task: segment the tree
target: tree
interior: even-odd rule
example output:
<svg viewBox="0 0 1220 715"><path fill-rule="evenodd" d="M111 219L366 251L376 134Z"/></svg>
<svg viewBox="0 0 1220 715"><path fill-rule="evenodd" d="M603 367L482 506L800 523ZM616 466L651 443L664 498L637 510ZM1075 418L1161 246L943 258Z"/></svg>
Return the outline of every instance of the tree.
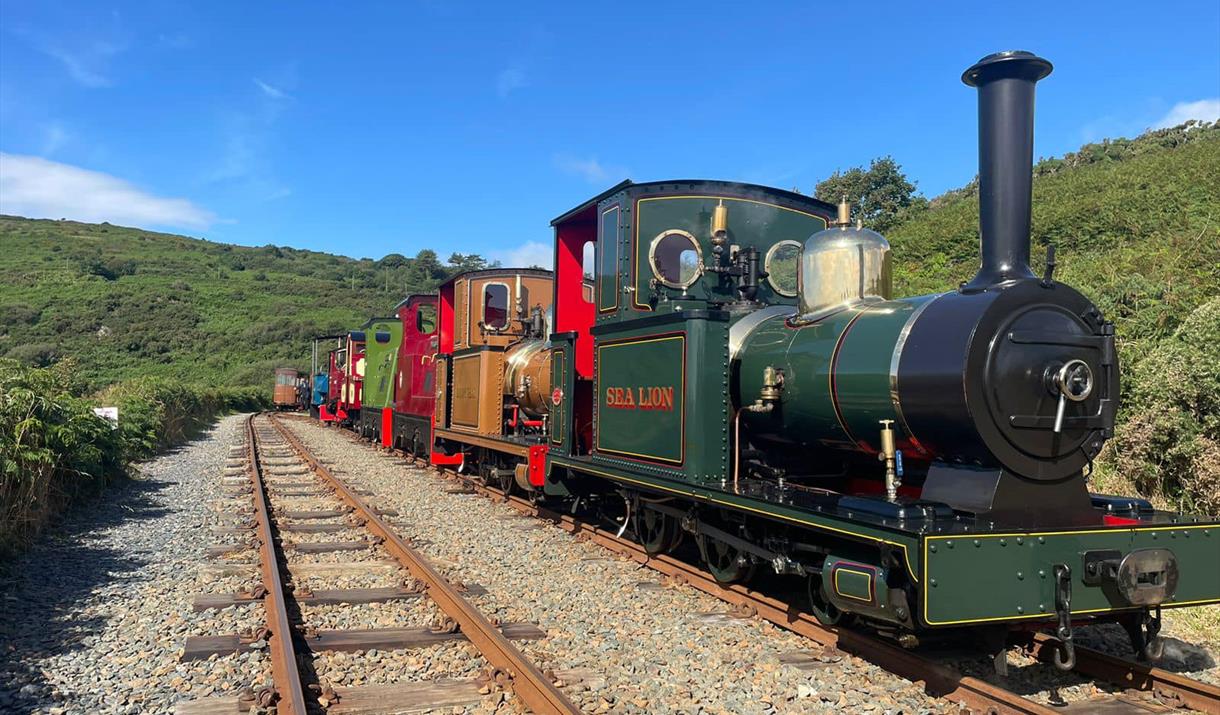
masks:
<svg viewBox="0 0 1220 715"><path fill-rule="evenodd" d="M413 285L431 288L437 282L447 278L448 274L445 268L440 262L435 251L428 249L421 249L413 261L411 267L411 279Z"/></svg>
<svg viewBox="0 0 1220 715"><path fill-rule="evenodd" d="M453 253L448 259L451 273L454 274L474 270L480 270L488 267L487 261L478 254L467 254Z"/></svg>
<svg viewBox="0 0 1220 715"><path fill-rule="evenodd" d="M817 184L814 191L816 198L836 204L844 197L852 203L852 219L861 219L866 226L883 233L897 224L899 215L907 216L910 212L921 210L927 206L927 200L915 193L916 185L907 179L900 166L890 155L872 160L868 169L856 167L844 172L837 172Z"/></svg>
<svg viewBox="0 0 1220 715"><path fill-rule="evenodd" d="M408 265L409 261L406 257L401 254L395 253L389 253L377 262L382 267L396 268Z"/></svg>

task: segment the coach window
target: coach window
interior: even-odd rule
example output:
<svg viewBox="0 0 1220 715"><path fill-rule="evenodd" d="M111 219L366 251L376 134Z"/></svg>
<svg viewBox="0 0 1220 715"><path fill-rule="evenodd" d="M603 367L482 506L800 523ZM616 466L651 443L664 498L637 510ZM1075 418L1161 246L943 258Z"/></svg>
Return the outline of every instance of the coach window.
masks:
<svg viewBox="0 0 1220 715"><path fill-rule="evenodd" d="M508 326L509 287L501 283L489 283L484 287L483 312L483 326L490 330L502 330Z"/></svg>
<svg viewBox="0 0 1220 715"><path fill-rule="evenodd" d="M649 254L649 261L654 274L660 283L671 288L684 289L693 284L703 271L701 250L697 241L690 233L677 229L670 229L658 235L651 243Z"/></svg>
<svg viewBox="0 0 1220 715"><path fill-rule="evenodd" d="M417 331L422 334L430 334L435 331L436 323L436 308L432 305L420 305L417 310L416 317L416 323Z"/></svg>

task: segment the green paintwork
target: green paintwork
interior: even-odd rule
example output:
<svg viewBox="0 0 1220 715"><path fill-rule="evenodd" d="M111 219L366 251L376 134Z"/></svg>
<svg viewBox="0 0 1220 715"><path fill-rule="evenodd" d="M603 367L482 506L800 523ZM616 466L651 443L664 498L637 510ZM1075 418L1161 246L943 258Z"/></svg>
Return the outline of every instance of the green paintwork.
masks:
<svg viewBox="0 0 1220 715"><path fill-rule="evenodd" d="M633 460L657 464L657 471L698 483L720 483L727 478L729 435L727 320L704 313L690 313L690 304L668 303L643 322L661 319L661 324L638 325L639 321L623 321L595 338L595 442L598 458L608 464ZM641 409L640 388L673 388L673 409ZM607 403L610 388L632 388L635 408L608 408Z"/></svg>
<svg viewBox="0 0 1220 715"><path fill-rule="evenodd" d="M570 383L571 371L570 366L573 349L572 339L554 342L551 357L551 380L552 390L559 389L562 393L562 398L557 404L552 400L549 417L549 441L550 449L561 454L569 454L571 449L571 414L570 405L574 391Z"/></svg>
<svg viewBox="0 0 1220 715"><path fill-rule="evenodd" d="M667 299L725 300L735 296L730 282L722 282L716 274L706 273L685 292L664 287L653 288L650 284L653 277L648 254L652 240L665 231L677 228L692 234L699 243L705 266L714 262L710 233L713 208L722 201L728 208L729 244L743 248L749 246L757 248L763 258L770 248L781 241L792 240L802 242L827 226L824 217L805 212L815 210L811 207L799 211L781 206L766 194L743 191L740 186L711 184L670 196L646 193L631 189L603 203L600 210L604 211L616 203L623 207L618 217L617 235L611 233L613 220L600 228L597 255L599 287L598 308L611 308L617 302L618 310L599 314L598 321L628 320L649 309L652 298L663 296ZM778 295L764 279L758 293L759 299L771 304L795 304L796 298ZM627 273L625 279L635 292L629 295L612 294L609 287L619 288L618 272ZM613 240L604 240L608 232Z"/></svg>
<svg viewBox="0 0 1220 715"><path fill-rule="evenodd" d="M399 347L402 340L402 325L399 319L374 319L365 325L367 340L365 347L365 372L362 390L362 406L377 409L392 408L394 404L395 385ZM385 343L378 342L375 337L378 332L390 333L390 340Z"/></svg>
<svg viewBox="0 0 1220 715"><path fill-rule="evenodd" d="M846 567L835 570L831 570L826 573L834 573L834 582L833 587L838 595L869 603L873 602L873 573L869 571Z"/></svg>
<svg viewBox="0 0 1220 715"><path fill-rule="evenodd" d="M743 412L743 419L752 429L762 433L782 433L803 446L853 448L853 443L840 425L831 401L829 372L832 354L843 331L859 313L857 309L849 309L827 317L813 324L797 328L788 327L783 316L768 320L751 333L739 352L739 404L750 405L760 393L764 368L771 365L784 371L781 409L766 413Z"/></svg>
<svg viewBox="0 0 1220 715"><path fill-rule="evenodd" d="M927 569L923 582L926 595L923 619L928 625L949 625L963 621L1016 620L1054 616L1054 564L1066 564L1071 568L1073 579L1071 605L1073 613L1082 614L1130 607L1118 596L1109 597L1100 586L1084 586L1082 556L1084 551L1113 549L1125 554L1137 549L1162 548L1173 551L1178 561L1180 580L1175 599L1167 605L1220 600L1220 526L1214 525L1167 525L1163 528L1115 529L1037 534L962 535L925 538Z"/></svg>
<svg viewBox="0 0 1220 715"><path fill-rule="evenodd" d="M599 342L595 349L598 368L595 382L598 416L596 444L598 451L671 464L682 464L685 460L685 413L684 376L686 334L666 331L659 334L643 331L641 335Z"/></svg>
<svg viewBox="0 0 1220 715"><path fill-rule="evenodd" d="M866 559L849 559L833 554L826 557L821 571L823 593L829 601L843 611L863 614L877 619L911 626L911 606L903 589L891 589L888 584L890 578L889 569Z"/></svg>
<svg viewBox="0 0 1220 715"><path fill-rule="evenodd" d="M936 296L921 296L915 298L881 302L850 308L805 326L791 328L782 316L767 321L751 333L740 352L740 404L751 404L760 392L764 367L773 366L784 370L782 409L765 414L747 413L746 418L754 430L781 434L804 445L877 452L880 420L897 420L890 389L891 362L900 333L916 309ZM909 448L900 424L894 424L900 448ZM837 395L838 415L831 390Z"/></svg>
<svg viewBox="0 0 1220 715"><path fill-rule="evenodd" d="M621 258L621 219L623 214L620 206L616 205L600 208L598 245L606 248L596 253L597 273L597 306L599 312L616 309L622 302L620 294Z"/></svg>
<svg viewBox="0 0 1220 715"><path fill-rule="evenodd" d="M896 413L891 395L891 374L892 359L900 333L916 309L936 296L922 296L876 304L863 311L847 333L839 349L834 378L838 404L843 421L857 446L871 452L879 451L880 420L896 420ZM894 427L900 448L907 448L901 426L897 421Z"/></svg>
<svg viewBox="0 0 1220 715"><path fill-rule="evenodd" d="M896 551L909 577L914 580L920 569L918 535L876 527L827 513L815 513L784 504L770 502L718 488L719 481L715 486L688 481L680 474L667 477L660 475L660 470L643 469L636 465L623 462L615 463L596 458L561 457L551 454L551 465L656 491L660 493L683 496L699 502L740 510L783 523L804 526L822 535L824 543L830 544L837 552L858 560L876 558L879 546L888 546Z"/></svg>

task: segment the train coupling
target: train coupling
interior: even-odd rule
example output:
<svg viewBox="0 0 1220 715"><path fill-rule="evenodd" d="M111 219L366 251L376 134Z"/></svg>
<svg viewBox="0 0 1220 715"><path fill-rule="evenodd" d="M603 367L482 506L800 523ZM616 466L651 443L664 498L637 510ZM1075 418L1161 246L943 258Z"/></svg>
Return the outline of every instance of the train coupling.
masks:
<svg viewBox="0 0 1220 715"><path fill-rule="evenodd" d="M1147 548L1132 551L1124 555L1119 550L1094 550L1084 552L1082 582L1087 586L1095 586L1111 591L1127 603L1136 606L1157 606L1171 599L1176 595L1179 578L1178 561L1171 550L1160 548Z"/></svg>

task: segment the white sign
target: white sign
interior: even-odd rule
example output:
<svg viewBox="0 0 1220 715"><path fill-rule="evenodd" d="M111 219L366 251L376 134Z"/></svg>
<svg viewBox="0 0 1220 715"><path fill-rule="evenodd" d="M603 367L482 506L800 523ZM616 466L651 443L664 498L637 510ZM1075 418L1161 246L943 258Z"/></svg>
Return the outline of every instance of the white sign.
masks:
<svg viewBox="0 0 1220 715"><path fill-rule="evenodd" d="M112 429L116 429L118 425L119 415L119 411L117 407L99 407L93 409L95 414L111 422Z"/></svg>

